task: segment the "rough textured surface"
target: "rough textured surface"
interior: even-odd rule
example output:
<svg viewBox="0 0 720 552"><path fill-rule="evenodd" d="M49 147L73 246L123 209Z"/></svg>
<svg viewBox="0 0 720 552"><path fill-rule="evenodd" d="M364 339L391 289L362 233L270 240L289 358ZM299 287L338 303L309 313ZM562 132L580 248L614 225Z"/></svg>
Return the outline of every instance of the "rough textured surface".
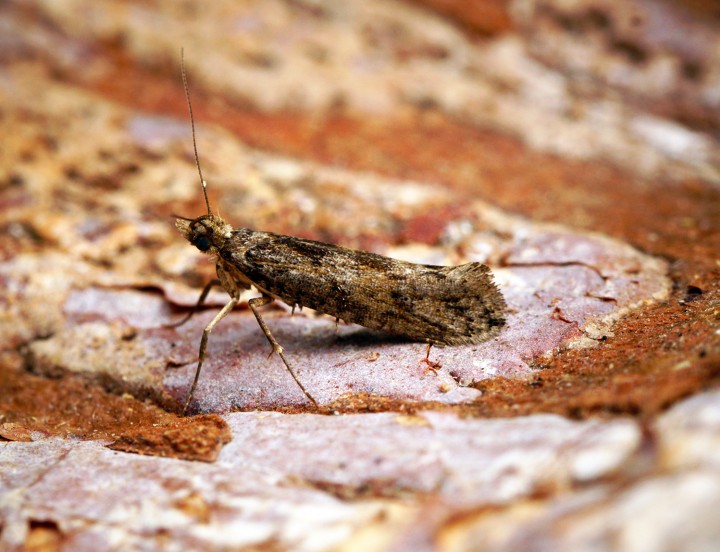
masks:
<svg viewBox="0 0 720 552"><path fill-rule="evenodd" d="M715 1L662 0L627 3L608 0L341 1L186 2L40 1L0 3L0 549L176 549L427 550L497 549L712 550L720 539L713 513L720 507L718 469L720 333L720 153L718 145L720 17ZM175 330L165 325L185 314L214 270L173 228L172 215L197 216L203 209L178 66L180 46L185 48L202 162L213 205L234 225L329 241L417 262L445 264L479 261L491 266L510 306L509 324L495 340L479 346L434 348L425 364L425 347L279 306L264 310L270 327L322 407L314 413L268 345L250 313L241 307L213 331L192 419L173 415L187 394L202 329L226 298L217 293L191 322Z"/></svg>
<svg viewBox="0 0 720 552"><path fill-rule="evenodd" d="M450 413L429 412L414 416L386 413L337 416L289 415L267 412L227 414L234 438L213 465L108 452L100 443L52 439L4 444L0 452L0 514L5 522L0 544L9 549L41 539L53 539L67 549L108 549L115 547L234 549L244 546L265 546L297 550L362 549L369 546L397 550L438 549L580 549L593 542L605 549L640 550L678 549L711 550L719 537L714 515L720 503L720 481L717 469L718 391L686 400L661 417L649 433L631 420L571 422L557 416L542 415L504 420L461 419ZM710 447L696 447L703 437L711 440Z"/></svg>
<svg viewBox="0 0 720 552"><path fill-rule="evenodd" d="M15 547L35 540L38 529L58 533L64 549L150 548L164 544L173 548L232 549L247 546L275 543L282 548L325 549L339 542L383 512L381 503L346 504L326 493L279 481L273 474L247 468L240 472L229 465L194 463L124 455L104 449L99 444L43 441L34 444L15 443L4 445L2 453L2 512L4 520L2 547Z"/></svg>

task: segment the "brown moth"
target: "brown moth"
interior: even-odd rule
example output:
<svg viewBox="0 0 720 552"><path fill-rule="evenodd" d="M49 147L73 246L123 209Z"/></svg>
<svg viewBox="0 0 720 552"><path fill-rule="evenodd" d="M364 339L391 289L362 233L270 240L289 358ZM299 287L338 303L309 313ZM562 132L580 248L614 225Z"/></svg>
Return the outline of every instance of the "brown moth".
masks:
<svg viewBox="0 0 720 552"><path fill-rule="evenodd" d="M214 326L237 305L242 291L254 287L261 296L249 300L248 304L270 344L307 398L317 407L317 402L301 383L257 309L278 299L293 307L307 307L347 322L428 344L428 354L431 344L452 345L481 343L496 335L505 322L506 304L486 265L474 262L458 266L440 266L416 264L331 244L244 228L235 229L218 216L212 214L197 152L194 124L184 65L182 75L189 107L196 161L208 213L193 219L178 217L175 225L189 242L215 260L218 279L207 284L193 310L178 325L185 322L203 303L212 285L221 285L231 298L203 331L195 376L183 409L184 415L192 400L206 353L208 337Z"/></svg>

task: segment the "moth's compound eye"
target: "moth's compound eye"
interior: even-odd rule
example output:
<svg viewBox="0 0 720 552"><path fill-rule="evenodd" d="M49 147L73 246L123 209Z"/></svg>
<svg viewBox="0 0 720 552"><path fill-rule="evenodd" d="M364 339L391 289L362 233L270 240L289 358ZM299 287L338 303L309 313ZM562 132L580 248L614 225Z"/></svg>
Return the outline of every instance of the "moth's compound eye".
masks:
<svg viewBox="0 0 720 552"><path fill-rule="evenodd" d="M211 247L211 242L208 236L200 234L194 237L192 241L192 244L202 251L206 251Z"/></svg>

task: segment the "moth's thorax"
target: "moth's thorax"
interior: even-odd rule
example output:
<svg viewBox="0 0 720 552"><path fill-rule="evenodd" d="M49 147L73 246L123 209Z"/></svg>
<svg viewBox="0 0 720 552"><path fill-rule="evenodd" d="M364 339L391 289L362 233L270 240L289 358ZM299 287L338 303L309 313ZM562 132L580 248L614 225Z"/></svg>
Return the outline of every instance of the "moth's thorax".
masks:
<svg viewBox="0 0 720 552"><path fill-rule="evenodd" d="M218 216L212 215L203 215L193 220L177 219L176 226L186 239L202 252L216 254L231 236L233 228Z"/></svg>

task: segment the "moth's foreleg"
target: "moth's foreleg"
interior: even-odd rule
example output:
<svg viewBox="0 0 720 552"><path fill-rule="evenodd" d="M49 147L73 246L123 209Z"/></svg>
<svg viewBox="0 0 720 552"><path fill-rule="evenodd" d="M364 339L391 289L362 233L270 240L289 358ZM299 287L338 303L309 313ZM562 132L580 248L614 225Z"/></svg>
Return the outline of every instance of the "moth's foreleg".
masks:
<svg viewBox="0 0 720 552"><path fill-rule="evenodd" d="M213 279L207 283L200 295L198 300L186 316L177 322L167 324L166 327L171 328L175 328L181 326L190 320L193 315L202 307L212 287L221 285L221 281L218 279Z"/></svg>
<svg viewBox="0 0 720 552"><path fill-rule="evenodd" d="M239 300L236 298L231 298L229 302L223 307L205 328L202 335L199 351L199 358L195 376L182 412L183 416L184 416L193 397L194 393L199 377L202 365L206 355L207 344L210 333L217 323L221 320L238 304ZM203 293L208 290L208 286L207 285Z"/></svg>
<svg viewBox="0 0 720 552"><path fill-rule="evenodd" d="M283 353L283 349L275 339L260 314L257 308L271 303L274 299L269 296L265 295L248 300L248 304L262 330L272 347L272 353L276 353L280 356L288 371L304 394L313 405L319 407L315 400L304 387L297 377Z"/></svg>

